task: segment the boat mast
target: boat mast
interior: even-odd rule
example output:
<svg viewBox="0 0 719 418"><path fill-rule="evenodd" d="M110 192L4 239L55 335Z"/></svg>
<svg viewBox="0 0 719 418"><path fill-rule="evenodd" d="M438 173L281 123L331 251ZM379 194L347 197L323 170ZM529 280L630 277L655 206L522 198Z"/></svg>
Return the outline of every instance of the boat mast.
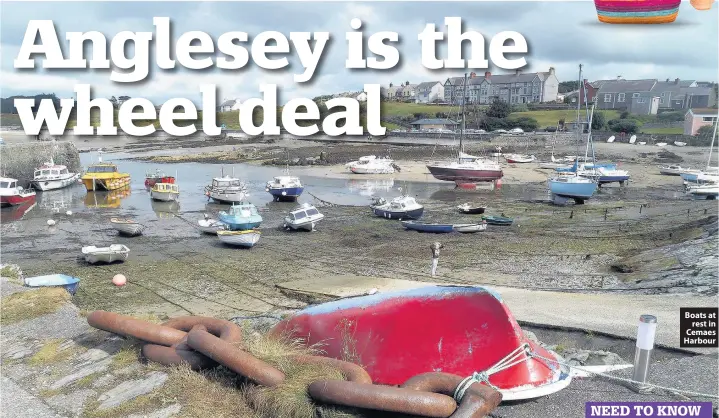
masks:
<svg viewBox="0 0 719 418"><path fill-rule="evenodd" d="M709 155L707 165L707 170L709 170L711 159L714 144L717 133L717 126L719 126L719 116L715 121L714 126L714 130L712 135L712 139L710 147Z"/></svg>
<svg viewBox="0 0 719 418"><path fill-rule="evenodd" d="M578 161L579 155L579 142L581 137L580 133L579 122L581 106L581 96L582 88L581 90L582 82L582 64L579 64L578 92L577 101L577 111L576 128L577 132L576 147L576 161L575 159L576 168L575 175L578 176L579 165Z"/></svg>
<svg viewBox="0 0 719 418"><path fill-rule="evenodd" d="M464 151L463 146L463 139L465 131L465 103L467 98L466 94L467 88L467 83L468 77L466 72L464 78L463 98L461 106L461 118L462 116L460 132L459 153L460 153L459 158L459 162L461 162L461 155Z"/></svg>

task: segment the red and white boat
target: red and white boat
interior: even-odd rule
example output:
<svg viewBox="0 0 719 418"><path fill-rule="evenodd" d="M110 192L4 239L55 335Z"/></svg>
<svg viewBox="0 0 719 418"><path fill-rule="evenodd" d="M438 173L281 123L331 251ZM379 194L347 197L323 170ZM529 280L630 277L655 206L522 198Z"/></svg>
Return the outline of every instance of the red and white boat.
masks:
<svg viewBox="0 0 719 418"><path fill-rule="evenodd" d="M279 323L272 331L275 335L283 334L302 339L309 345L320 344L328 357L350 360L364 366L375 384L400 385L410 378L421 373L439 371L466 377L486 373L488 382L501 392L504 400L530 399L557 392L569 384L572 376L568 368L558 364L559 356L526 337L509 310L497 293L483 287L430 286L414 289L390 292L345 299L308 308Z"/></svg>
<svg viewBox="0 0 719 418"><path fill-rule="evenodd" d="M150 172L146 173L145 181L144 183L146 187L151 189L157 183L164 183L175 184L175 177L167 175L158 169L153 173Z"/></svg>
<svg viewBox="0 0 719 418"><path fill-rule="evenodd" d="M504 157L508 163L529 163L533 162L537 159L534 155L514 154L508 154Z"/></svg>
<svg viewBox="0 0 719 418"><path fill-rule="evenodd" d="M2 207L14 206L24 204L30 202L34 202L36 198L36 194L34 190L30 189L24 189L17 185L17 179L7 178L0 178L0 203Z"/></svg>

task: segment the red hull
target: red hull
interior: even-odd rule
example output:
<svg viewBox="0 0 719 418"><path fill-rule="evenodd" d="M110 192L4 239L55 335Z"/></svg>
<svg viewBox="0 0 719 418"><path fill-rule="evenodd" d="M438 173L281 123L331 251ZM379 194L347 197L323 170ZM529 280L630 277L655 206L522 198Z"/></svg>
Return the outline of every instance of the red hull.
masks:
<svg viewBox="0 0 719 418"><path fill-rule="evenodd" d="M175 177L171 176L167 176L163 177L147 177L145 181L145 185L146 187L151 188L157 183L169 183L174 184L175 182Z"/></svg>
<svg viewBox="0 0 719 418"><path fill-rule="evenodd" d="M31 193L33 194L20 195L4 196L0 196L0 203L2 207L13 206L20 205L35 201L36 197L35 193Z"/></svg>
<svg viewBox="0 0 719 418"><path fill-rule="evenodd" d="M424 372L439 371L465 376L485 371L526 342L533 352L547 358L555 358L554 354L526 339L521 329L498 295L479 287L432 286L405 291L385 293L341 300L311 307L280 323L272 331L276 333L289 333L292 337L305 338L308 344L321 344L326 356L353 361L365 367L375 383L391 385L401 384L411 377ZM490 382L504 391L520 391L556 383L561 373L557 365L532 358L490 376Z"/></svg>
<svg viewBox="0 0 719 418"><path fill-rule="evenodd" d="M427 167L432 175L439 180L448 181L468 183L489 182L503 178L503 174L502 170L483 170L461 169L450 168L438 166L427 166Z"/></svg>

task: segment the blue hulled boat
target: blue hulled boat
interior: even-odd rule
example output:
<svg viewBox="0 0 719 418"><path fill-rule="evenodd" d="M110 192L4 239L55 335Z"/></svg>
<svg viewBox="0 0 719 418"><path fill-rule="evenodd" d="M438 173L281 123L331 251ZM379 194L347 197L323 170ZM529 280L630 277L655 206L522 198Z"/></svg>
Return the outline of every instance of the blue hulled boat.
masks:
<svg viewBox="0 0 719 418"><path fill-rule="evenodd" d="M393 199L392 201L388 202L384 199L380 198L372 205L370 207L375 215L384 218L402 220L412 219L417 220L422 216L424 210L423 206L416 202L414 198L407 196L401 196Z"/></svg>
<svg viewBox="0 0 719 418"><path fill-rule="evenodd" d="M74 295L78 288L80 279L72 276L61 274L51 274L53 275L38 276L26 278L24 280L25 285L29 287L49 287L62 286L72 295Z"/></svg>
<svg viewBox="0 0 719 418"><path fill-rule="evenodd" d="M300 180L298 177L290 176L277 176L266 184L266 191L272 195L275 201L282 200L287 200L294 201L301 195L304 189Z"/></svg>
<svg viewBox="0 0 719 418"><path fill-rule="evenodd" d="M240 203L242 204L232 206L227 212L223 211L219 212L218 217L221 222L227 225L229 230L235 231L244 230L249 230L260 226L262 219L258 212L257 208L251 203Z"/></svg>
<svg viewBox="0 0 719 418"><path fill-rule="evenodd" d="M454 224L444 224L428 223L412 221L402 221L402 225L409 230L413 230L421 232L438 233L446 233L453 232L454 228Z"/></svg>
<svg viewBox="0 0 719 418"><path fill-rule="evenodd" d="M560 176L551 178L548 180L550 192L555 196L569 199L573 199L578 203L582 203L593 195L598 187L598 183L592 179L572 175L568 176Z"/></svg>

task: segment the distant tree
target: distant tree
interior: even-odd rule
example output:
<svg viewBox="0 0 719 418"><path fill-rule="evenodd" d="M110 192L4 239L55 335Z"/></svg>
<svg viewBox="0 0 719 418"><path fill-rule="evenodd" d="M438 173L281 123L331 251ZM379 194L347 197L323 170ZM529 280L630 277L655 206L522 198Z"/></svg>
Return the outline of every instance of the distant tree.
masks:
<svg viewBox="0 0 719 418"><path fill-rule="evenodd" d="M501 118L486 116L480 123L480 128L485 130L489 132L499 129L510 129L515 126L511 126L510 128L511 122L505 118Z"/></svg>
<svg viewBox="0 0 719 418"><path fill-rule="evenodd" d="M638 121L631 119L615 119L609 121L608 125L611 131L616 132L623 132L627 134L633 134L638 132L640 127Z"/></svg>
<svg viewBox="0 0 719 418"><path fill-rule="evenodd" d="M671 111L673 112L663 112L658 114L657 116L657 120L668 122L674 122L683 121L684 119L684 112L675 112Z"/></svg>
<svg viewBox="0 0 719 418"><path fill-rule="evenodd" d="M510 115L512 110L510 104L502 100L496 99L491 104L487 110L486 115L492 118L506 118Z"/></svg>
<svg viewBox="0 0 719 418"><path fill-rule="evenodd" d="M628 118L630 114L629 112L625 110L626 111L622 111L620 115L620 119L626 119Z"/></svg>
<svg viewBox="0 0 719 418"><path fill-rule="evenodd" d="M711 138L714 132L714 130L713 125L706 125L708 126L704 126L700 127L695 136L702 144L710 144L711 142Z"/></svg>
<svg viewBox="0 0 719 418"><path fill-rule="evenodd" d="M518 127L525 131L534 131L540 126L536 119L529 117L520 117L515 119L512 119L507 123L512 125L512 128Z"/></svg>
<svg viewBox="0 0 719 418"><path fill-rule="evenodd" d="M448 118L448 114L443 112L436 112L435 115L436 118L441 119Z"/></svg>
<svg viewBox="0 0 719 418"><path fill-rule="evenodd" d="M118 106L118 101L116 97L114 96L113 96L108 100L112 103L113 107L117 108Z"/></svg>
<svg viewBox="0 0 719 418"><path fill-rule="evenodd" d="M592 129L595 130L601 130L605 127L606 123L606 117L604 113L600 112L595 112L593 116L592 117Z"/></svg>
<svg viewBox="0 0 719 418"><path fill-rule="evenodd" d="M118 99L119 102L124 102L130 99L132 97L126 96L120 96Z"/></svg>
<svg viewBox="0 0 719 418"><path fill-rule="evenodd" d="M563 81L565 82L560 82L558 86L558 92L561 93L566 93L578 90L580 85L578 81Z"/></svg>

